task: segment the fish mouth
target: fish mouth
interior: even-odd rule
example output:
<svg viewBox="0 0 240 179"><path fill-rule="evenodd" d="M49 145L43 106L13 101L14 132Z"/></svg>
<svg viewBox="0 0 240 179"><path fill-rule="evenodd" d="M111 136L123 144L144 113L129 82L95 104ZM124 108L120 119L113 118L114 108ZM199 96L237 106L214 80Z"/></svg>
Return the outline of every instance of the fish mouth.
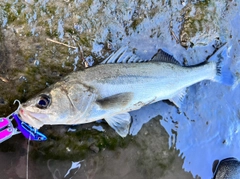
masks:
<svg viewBox="0 0 240 179"><path fill-rule="evenodd" d="M22 107L20 107L18 111L18 113L23 121L27 123L33 127L38 129L44 125L44 124L41 120L42 118L46 118L47 116L44 114L42 114L31 112L27 110Z"/></svg>
<svg viewBox="0 0 240 179"><path fill-rule="evenodd" d="M27 123L33 127L38 129L44 125L43 119L44 120L50 119L49 118L49 116L45 114L32 112L28 110L23 106L19 100L15 100L14 103L14 105L17 101L19 105L16 111L15 112L20 115L21 120Z"/></svg>

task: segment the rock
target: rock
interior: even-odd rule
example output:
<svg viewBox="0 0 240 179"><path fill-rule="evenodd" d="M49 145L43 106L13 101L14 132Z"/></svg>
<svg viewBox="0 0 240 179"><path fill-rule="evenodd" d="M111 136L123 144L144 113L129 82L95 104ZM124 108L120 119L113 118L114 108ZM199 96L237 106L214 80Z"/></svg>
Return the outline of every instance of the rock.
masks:
<svg viewBox="0 0 240 179"><path fill-rule="evenodd" d="M93 144L91 144L89 148L91 148L89 149L96 153L100 152L99 151L99 149L95 144L94 142Z"/></svg>

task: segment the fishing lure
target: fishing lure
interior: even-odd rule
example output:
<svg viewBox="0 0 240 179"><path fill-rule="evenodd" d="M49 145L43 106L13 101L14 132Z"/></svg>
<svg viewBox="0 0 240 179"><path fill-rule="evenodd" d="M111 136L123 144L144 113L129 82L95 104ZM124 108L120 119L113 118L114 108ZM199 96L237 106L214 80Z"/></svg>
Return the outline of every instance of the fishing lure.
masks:
<svg viewBox="0 0 240 179"><path fill-rule="evenodd" d="M28 139L36 141L43 141L47 140L47 137L43 134L40 132L35 128L31 126L27 123L21 120L20 119L18 114L13 113L13 117L17 123L18 124L17 129Z"/></svg>
<svg viewBox="0 0 240 179"><path fill-rule="evenodd" d="M21 131L19 131L15 128L14 128L12 123L10 119L8 118L10 117L3 117L5 118L0 118L0 143L1 143L10 138L14 135L21 133L19 132Z"/></svg>
<svg viewBox="0 0 240 179"><path fill-rule="evenodd" d="M31 126L27 123L21 120L18 114L17 113L13 113L6 117L0 118L0 143L1 143L7 140L12 137L12 136L17 134L22 133L27 139L35 141L43 141L47 140L47 137L35 128ZM15 128L12 123L13 118L16 121L17 125L17 127Z"/></svg>

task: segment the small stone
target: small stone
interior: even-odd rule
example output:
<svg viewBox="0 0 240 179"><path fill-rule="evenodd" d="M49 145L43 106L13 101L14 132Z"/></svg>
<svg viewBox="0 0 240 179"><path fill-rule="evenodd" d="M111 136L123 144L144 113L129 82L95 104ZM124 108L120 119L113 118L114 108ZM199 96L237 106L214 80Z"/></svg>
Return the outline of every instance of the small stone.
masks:
<svg viewBox="0 0 240 179"><path fill-rule="evenodd" d="M30 57L32 58L29 58L28 62L29 60L29 63L33 63L35 59L36 58Z"/></svg>
<svg viewBox="0 0 240 179"><path fill-rule="evenodd" d="M27 78L24 76L20 76L19 79L22 83L23 81L26 82L27 82Z"/></svg>
<svg viewBox="0 0 240 179"><path fill-rule="evenodd" d="M5 102L4 98L0 97L0 105L4 105L5 103Z"/></svg>
<svg viewBox="0 0 240 179"><path fill-rule="evenodd" d="M89 149L96 153L100 152L99 151L99 147L97 147L94 143L92 144L91 144L89 148L91 148Z"/></svg>
<svg viewBox="0 0 240 179"><path fill-rule="evenodd" d="M39 60L34 60L34 62L33 62L35 66L39 66L40 63Z"/></svg>

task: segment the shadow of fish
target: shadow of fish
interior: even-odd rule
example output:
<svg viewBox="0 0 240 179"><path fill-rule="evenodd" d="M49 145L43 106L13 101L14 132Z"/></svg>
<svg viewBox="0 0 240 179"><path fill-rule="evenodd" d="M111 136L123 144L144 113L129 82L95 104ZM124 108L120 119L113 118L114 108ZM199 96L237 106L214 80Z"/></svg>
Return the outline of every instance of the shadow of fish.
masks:
<svg viewBox="0 0 240 179"><path fill-rule="evenodd" d="M236 158L230 157L232 158L227 158L218 162L219 161L214 162L213 167L214 178L212 179L239 179L240 177L240 163Z"/></svg>
<svg viewBox="0 0 240 179"><path fill-rule="evenodd" d="M203 80L211 80L232 85L234 81L233 77L229 69L229 59L223 59L228 57L227 53L228 49L226 45L218 50L208 61L198 65L186 67L181 66L179 62L172 56L160 50L154 55L152 59L144 61L140 59L135 55L127 51L127 48L121 48L110 56L99 65L88 68L82 71L74 72L48 88L40 94L20 106L18 112L23 120L38 129L45 124L55 125L60 124L79 124L92 122L101 119L105 119L110 126L121 136L124 137L128 134L131 118L128 112L138 109L146 105L162 100L169 99L177 105L180 105L185 93L185 88Z"/></svg>

